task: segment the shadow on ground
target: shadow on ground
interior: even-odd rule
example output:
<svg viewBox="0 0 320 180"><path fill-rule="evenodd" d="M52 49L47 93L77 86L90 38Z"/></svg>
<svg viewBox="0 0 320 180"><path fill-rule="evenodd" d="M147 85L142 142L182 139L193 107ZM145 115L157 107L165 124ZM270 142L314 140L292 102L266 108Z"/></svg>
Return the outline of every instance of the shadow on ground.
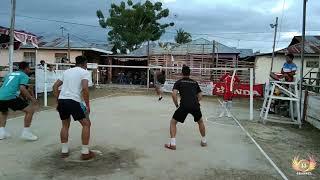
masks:
<svg viewBox="0 0 320 180"><path fill-rule="evenodd" d="M60 176L77 178L76 177L107 175L112 174L119 171L129 171L139 167L135 161L141 157L134 149L128 149L108 148L97 146L91 148L93 149L101 151L102 155L97 155L94 160L90 161L80 161L80 152L78 147L76 150L71 150L72 153L70 158L74 158L74 161L70 160L65 160L60 158L60 153L56 151L50 152L44 154L36 161L32 163L31 168L35 170L38 175L46 177L46 179L52 179ZM58 149L56 148L50 148L48 149Z"/></svg>

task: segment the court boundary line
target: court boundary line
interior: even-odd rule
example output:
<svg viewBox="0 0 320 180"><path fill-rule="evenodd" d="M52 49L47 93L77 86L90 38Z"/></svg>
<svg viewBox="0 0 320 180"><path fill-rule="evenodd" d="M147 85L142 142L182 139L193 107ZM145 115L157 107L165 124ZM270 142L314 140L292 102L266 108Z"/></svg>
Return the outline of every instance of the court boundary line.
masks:
<svg viewBox="0 0 320 180"><path fill-rule="evenodd" d="M219 123L210 121L206 121L209 122L212 124L223 126L228 127L239 128L239 126L231 125Z"/></svg>
<svg viewBox="0 0 320 180"><path fill-rule="evenodd" d="M207 123L208 121L209 123L223 126L230 127L239 128L239 126L238 125L226 124L215 122L207 119L214 116L209 116L211 117L207 117L205 118Z"/></svg>
<svg viewBox="0 0 320 180"><path fill-rule="evenodd" d="M269 156L255 140L250 134L241 124L237 119L238 118L234 117L231 113L232 120L233 119L246 134L256 146L269 162L274 168L281 176L284 180L289 180L285 174L281 170L274 162ZM221 105L223 104L220 100L219 98L218 100Z"/></svg>

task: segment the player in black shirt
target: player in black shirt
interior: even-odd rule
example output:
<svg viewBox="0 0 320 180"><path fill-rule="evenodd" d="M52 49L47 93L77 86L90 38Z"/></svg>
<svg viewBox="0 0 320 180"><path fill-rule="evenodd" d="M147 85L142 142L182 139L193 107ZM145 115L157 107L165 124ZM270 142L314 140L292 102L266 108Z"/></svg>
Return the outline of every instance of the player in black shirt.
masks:
<svg viewBox="0 0 320 180"><path fill-rule="evenodd" d="M162 88L165 83L166 79L165 72L164 70L160 70L160 71L155 73L155 88L156 92L159 97L158 101L159 100L160 102L163 98L163 95Z"/></svg>
<svg viewBox="0 0 320 180"><path fill-rule="evenodd" d="M191 79L190 78L190 68L184 65L182 69L183 78L179 80L174 84L173 91L172 95L173 101L177 108L170 123L170 137L171 135L170 143L166 144L165 143L165 147L172 150L176 150L176 126L178 122L183 123L189 113L193 115L194 121L198 123L201 136L202 136L201 141L201 146L203 147L207 146L205 135L205 126L202 117L200 106L200 102L202 98L202 93L200 88L197 82ZM179 91L179 93L181 98L179 106L178 101L177 95Z"/></svg>

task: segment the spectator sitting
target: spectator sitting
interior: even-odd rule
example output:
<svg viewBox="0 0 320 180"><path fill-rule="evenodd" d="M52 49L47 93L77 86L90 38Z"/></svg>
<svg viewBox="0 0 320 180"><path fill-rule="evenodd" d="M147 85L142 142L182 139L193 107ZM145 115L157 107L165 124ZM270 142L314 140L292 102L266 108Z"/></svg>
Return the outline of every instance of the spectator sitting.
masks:
<svg viewBox="0 0 320 180"><path fill-rule="evenodd" d="M71 62L66 58L62 58L61 61L62 64L68 64ZM61 65L60 68L60 70L66 70L70 68L70 66L68 65Z"/></svg>
<svg viewBox="0 0 320 180"><path fill-rule="evenodd" d="M38 64L37 68L40 69L44 70L45 68L45 61L43 60L41 60L39 66Z"/></svg>
<svg viewBox="0 0 320 180"><path fill-rule="evenodd" d="M141 80L140 85L147 85L147 81L146 74L145 72L141 72Z"/></svg>
<svg viewBox="0 0 320 180"><path fill-rule="evenodd" d="M286 64L285 62L281 70L281 73L276 73L272 72L269 76L275 80L279 80L277 81L283 80L287 82L293 82L294 80L294 76L296 75L297 67L295 63L293 63L294 55L292 54L287 54L286 57Z"/></svg>
<svg viewBox="0 0 320 180"><path fill-rule="evenodd" d="M140 79L139 81L138 75L135 74L133 78L132 84L136 85L140 84Z"/></svg>
<svg viewBox="0 0 320 180"><path fill-rule="evenodd" d="M53 72L56 73L54 67L52 65L48 65L48 68L49 72Z"/></svg>
<svg viewBox="0 0 320 180"><path fill-rule="evenodd" d="M125 77L124 77L125 75L122 70L119 74L118 72L118 79L117 80L119 84L124 84L125 82Z"/></svg>
<svg viewBox="0 0 320 180"><path fill-rule="evenodd" d="M126 83L128 84L132 84L133 82L133 75L131 71L129 71L125 77L126 79Z"/></svg>

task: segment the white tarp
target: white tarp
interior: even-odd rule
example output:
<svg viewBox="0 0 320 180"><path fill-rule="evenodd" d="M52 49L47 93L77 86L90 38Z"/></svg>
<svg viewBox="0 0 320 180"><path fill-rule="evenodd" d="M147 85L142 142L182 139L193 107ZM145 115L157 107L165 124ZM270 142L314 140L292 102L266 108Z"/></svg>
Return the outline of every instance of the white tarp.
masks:
<svg viewBox="0 0 320 180"><path fill-rule="evenodd" d="M213 89L214 87L212 82L208 81L209 82L198 82L204 96L205 95L212 96L213 94ZM166 92L172 92L173 87L175 82L177 81L173 80L167 80L164 85L163 87L163 91Z"/></svg>
<svg viewBox="0 0 320 180"><path fill-rule="evenodd" d="M53 90L52 87L53 85L56 81L57 80L62 77L63 73L66 70L62 70L48 71L48 69L46 73L47 79L47 91L50 92ZM37 69L36 72L36 83L37 93L42 93L44 92L45 80L45 74L44 70L40 69ZM92 71L88 71L90 72L90 77L89 86L91 86L93 85L92 78Z"/></svg>

